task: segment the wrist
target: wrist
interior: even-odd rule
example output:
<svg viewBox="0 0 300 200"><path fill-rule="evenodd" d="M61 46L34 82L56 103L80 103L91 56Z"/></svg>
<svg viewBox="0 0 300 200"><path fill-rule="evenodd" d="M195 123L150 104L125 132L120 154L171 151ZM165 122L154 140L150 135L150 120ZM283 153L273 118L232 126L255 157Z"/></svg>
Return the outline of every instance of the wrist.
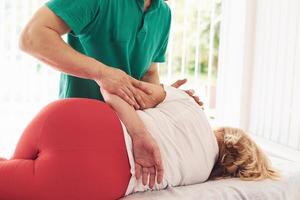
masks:
<svg viewBox="0 0 300 200"><path fill-rule="evenodd" d="M148 134L147 130L144 128L139 128L141 129L136 128L134 129L128 129L128 132L131 138L134 139L142 138L147 134Z"/></svg>
<svg viewBox="0 0 300 200"><path fill-rule="evenodd" d="M100 81L106 72L108 67L108 66L100 62L95 60L97 63L94 68L93 74L92 75L92 79L96 81L96 82Z"/></svg>

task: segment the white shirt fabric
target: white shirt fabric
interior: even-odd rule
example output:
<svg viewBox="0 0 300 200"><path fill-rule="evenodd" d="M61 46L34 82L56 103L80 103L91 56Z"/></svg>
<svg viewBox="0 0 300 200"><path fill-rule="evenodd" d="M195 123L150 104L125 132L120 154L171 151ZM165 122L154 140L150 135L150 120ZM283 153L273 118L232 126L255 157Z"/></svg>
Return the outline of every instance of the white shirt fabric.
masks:
<svg viewBox="0 0 300 200"><path fill-rule="evenodd" d="M155 183L154 190L159 190L171 186L179 186L200 183L207 180L218 156L218 147L216 139L205 115L203 111L197 103L188 95L184 91L168 86L164 86L166 93L166 97L162 103L153 108L137 112L140 118L141 118L150 134L154 137L160 149L164 168L164 178L161 184ZM149 190L149 186L143 186L141 179L137 181L135 176L134 157L133 158L132 142L123 123L122 124L132 175L126 193L126 195L136 192Z"/></svg>

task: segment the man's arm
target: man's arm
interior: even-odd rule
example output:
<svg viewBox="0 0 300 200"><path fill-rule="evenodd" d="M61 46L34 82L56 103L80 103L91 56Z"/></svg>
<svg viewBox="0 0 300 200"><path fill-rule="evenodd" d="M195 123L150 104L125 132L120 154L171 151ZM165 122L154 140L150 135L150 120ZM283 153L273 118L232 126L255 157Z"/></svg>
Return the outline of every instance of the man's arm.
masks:
<svg viewBox="0 0 300 200"><path fill-rule="evenodd" d="M120 98L110 93L104 89L101 88L101 92L103 95L105 102L109 104L117 113L122 121L125 125L127 129L133 133L137 133L141 132L146 129L145 128L142 122L136 113L135 109ZM166 93L161 85L158 85L150 83L143 82L147 87L153 91L151 95L147 95L146 102L145 108L153 108L164 100L166 96Z"/></svg>
<svg viewBox="0 0 300 200"><path fill-rule="evenodd" d="M158 63L152 63L148 70L143 77L142 80L143 81L150 83L156 84L160 84L160 82L158 70Z"/></svg>
<svg viewBox="0 0 300 200"><path fill-rule="evenodd" d="M143 77L142 80L143 81L155 84L160 84L160 82L158 70L158 63L152 63L152 64L149 69ZM192 97L193 97L196 102L201 106L203 106L203 102L201 101L200 101L199 97L194 95L194 90L185 90L186 93ZM172 86L176 88L180 88L179 87L187 82L187 79L183 79L177 81L170 86ZM147 97L147 95L142 94L144 93L143 92L138 92L140 96L141 95L145 96L146 97L148 102L149 105L149 103L151 100L152 99L148 98ZM146 106L145 108L147 108Z"/></svg>
<svg viewBox="0 0 300 200"><path fill-rule="evenodd" d="M95 80L101 87L110 92L119 96L132 105L138 106L143 100L137 93L138 88L149 94L152 92L141 83L141 82L130 77L123 71L109 67L93 58L86 56L75 50L62 40L61 36L70 31L70 29L64 21L57 16L48 8L45 6L38 10L26 27L23 31L20 40L20 48L24 51L45 62L58 70L68 74L83 78Z"/></svg>

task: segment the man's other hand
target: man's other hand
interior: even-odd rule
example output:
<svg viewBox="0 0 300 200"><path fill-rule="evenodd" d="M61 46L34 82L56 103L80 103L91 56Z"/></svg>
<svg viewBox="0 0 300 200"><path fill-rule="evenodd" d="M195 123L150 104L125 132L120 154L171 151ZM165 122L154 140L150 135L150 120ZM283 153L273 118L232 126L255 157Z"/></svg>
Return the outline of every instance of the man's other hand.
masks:
<svg viewBox="0 0 300 200"><path fill-rule="evenodd" d="M203 104L203 103L198 96L195 95L195 91L191 89L189 90L184 90L189 96L193 97L197 104L199 104L202 108ZM178 80L170 86L177 88L179 88L180 87L187 82L187 79L180 79L182 80Z"/></svg>

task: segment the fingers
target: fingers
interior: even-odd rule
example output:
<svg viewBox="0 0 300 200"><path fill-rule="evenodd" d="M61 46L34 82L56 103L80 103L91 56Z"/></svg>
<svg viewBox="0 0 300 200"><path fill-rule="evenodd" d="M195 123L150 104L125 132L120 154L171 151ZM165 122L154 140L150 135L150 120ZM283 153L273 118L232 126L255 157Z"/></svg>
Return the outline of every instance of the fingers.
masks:
<svg viewBox="0 0 300 200"><path fill-rule="evenodd" d="M141 90L147 94L149 95L152 94L152 91L144 84L142 82L132 78L132 82L133 86ZM140 107L141 109L142 107L142 109L146 107L146 105L143 98L142 97L139 93L140 92L136 90L138 89L134 89L134 96L135 100Z"/></svg>
<svg viewBox="0 0 300 200"><path fill-rule="evenodd" d="M136 97L135 99L136 89L131 85L129 85L128 88L131 92L132 93L132 97L135 102L135 107L134 105L135 109L139 109L140 108L139 103L136 99Z"/></svg>
<svg viewBox="0 0 300 200"><path fill-rule="evenodd" d="M137 180L139 180L141 176L142 172L142 167L138 164L136 164L135 167L135 175Z"/></svg>
<svg viewBox="0 0 300 200"><path fill-rule="evenodd" d="M149 188L153 189L152 188L154 187L155 183L156 171L155 167L146 168L146 167L142 169L142 181L143 185L147 185L148 183L148 178L150 175L149 182Z"/></svg>
<svg viewBox="0 0 300 200"><path fill-rule="evenodd" d="M139 109L139 106L144 105L143 100L143 99L139 97L135 98L136 94L136 90L139 89L146 93L147 95L152 94L152 93L151 89L147 87L147 84L143 84L143 82L135 79L126 74L125 72L119 69L107 68L107 74L101 80L96 80L96 81L100 87L106 90L111 93L119 96L120 97L129 104L133 106L137 109Z"/></svg>
<svg viewBox="0 0 300 200"><path fill-rule="evenodd" d="M152 189L153 188L155 184L155 180L156 172L155 167L149 167L151 168L143 167L143 169L139 164L138 166L137 164L138 168L136 168L136 178L138 181L141 175L140 172L142 171L142 181L143 185L147 185L148 183L148 178L150 175L149 182L149 187ZM141 171L141 167L142 169Z"/></svg>
<svg viewBox="0 0 300 200"><path fill-rule="evenodd" d="M149 169L150 177L149 183L149 187L152 189L154 187L155 183L156 169L153 167Z"/></svg>
<svg viewBox="0 0 300 200"><path fill-rule="evenodd" d="M150 168L139 166L141 165L137 164L135 166L135 175L137 180L139 180L141 177L142 175L142 183L145 187L148 183L148 177L149 179L149 187L152 189L154 187L155 183L155 178L157 179L157 183L159 184L162 182L163 178L164 171L162 165L160 164L155 167L150 167ZM150 179L149 177L150 175Z"/></svg>
<svg viewBox="0 0 300 200"><path fill-rule="evenodd" d="M162 182L164 174L163 164L161 158L160 152L159 151L155 151L154 153L155 159L155 161L156 165L155 165L157 176L157 183L160 184Z"/></svg>
<svg viewBox="0 0 300 200"><path fill-rule="evenodd" d="M123 90L130 99L133 104L132 103L133 106L137 105L137 102L135 100L134 95L129 88L125 87L124 86Z"/></svg>
<svg viewBox="0 0 300 200"><path fill-rule="evenodd" d="M130 104L133 105L136 109L140 109L138 108L140 107L134 96L134 89L133 91L130 89L126 87L125 86L124 90L126 94L130 97L133 103L134 104Z"/></svg>
<svg viewBox="0 0 300 200"><path fill-rule="evenodd" d="M203 102L199 100L201 99L197 96L195 96L195 91L191 89L189 90L185 90L185 91L189 96L193 97L193 98L198 105L203 106Z"/></svg>
<svg viewBox="0 0 300 200"><path fill-rule="evenodd" d="M194 96L195 92L193 89L189 89L191 90L186 90L186 93L191 96Z"/></svg>
<svg viewBox="0 0 300 200"><path fill-rule="evenodd" d="M142 109L146 107L146 105L141 96L140 94L139 96L139 92L136 92L135 96L135 100L136 100L138 104Z"/></svg>
<svg viewBox="0 0 300 200"><path fill-rule="evenodd" d="M139 81L133 78L132 79L132 83L134 87L138 88L143 91L147 94L149 95L152 94L152 90L149 88L144 84L143 83L142 81Z"/></svg>
<svg viewBox="0 0 300 200"><path fill-rule="evenodd" d="M158 184L162 183L163 177L164 176L164 172L163 168L158 168L156 169L157 177L157 182Z"/></svg>
<svg viewBox="0 0 300 200"><path fill-rule="evenodd" d="M201 106L203 106L203 102L199 100L201 99L197 96L193 96L194 100Z"/></svg>
<svg viewBox="0 0 300 200"><path fill-rule="evenodd" d="M133 106L134 104L135 106L135 101L134 101L121 89L120 88L118 92L118 96L119 96L129 104Z"/></svg>
<svg viewBox="0 0 300 200"><path fill-rule="evenodd" d="M142 182L144 186L147 185L148 181L149 172L148 168L143 168L142 171Z"/></svg>
<svg viewBox="0 0 300 200"><path fill-rule="evenodd" d="M141 108L140 107L139 105L136 101L134 97L132 92L127 88L124 87L124 88L118 90L118 91L117 95L123 99L125 101L132 106L133 106L137 109Z"/></svg>
<svg viewBox="0 0 300 200"><path fill-rule="evenodd" d="M199 106L203 106L203 102L199 100L201 99L197 96L193 96L194 99Z"/></svg>
<svg viewBox="0 0 300 200"><path fill-rule="evenodd" d="M198 96L193 96L194 100L198 103L200 102L200 100Z"/></svg>
<svg viewBox="0 0 300 200"><path fill-rule="evenodd" d="M178 88L187 82L187 79L180 79L182 80L178 80L170 86L177 88Z"/></svg>
<svg viewBox="0 0 300 200"><path fill-rule="evenodd" d="M128 88L131 92L133 95L134 96L132 96L135 101L136 101L135 96L137 92L136 88L131 84L128 86ZM137 104L139 103L137 102L136 102Z"/></svg>

